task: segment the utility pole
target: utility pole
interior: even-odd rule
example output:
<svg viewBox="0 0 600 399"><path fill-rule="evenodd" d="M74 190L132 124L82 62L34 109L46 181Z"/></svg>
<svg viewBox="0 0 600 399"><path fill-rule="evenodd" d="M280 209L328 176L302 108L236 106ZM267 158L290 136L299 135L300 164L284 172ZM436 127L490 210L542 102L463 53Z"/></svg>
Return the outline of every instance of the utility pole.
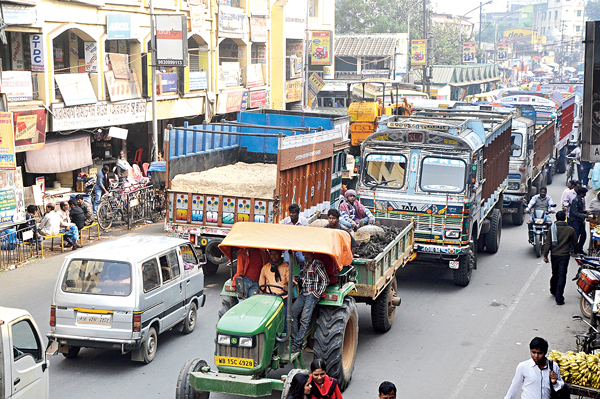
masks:
<svg viewBox="0 0 600 399"><path fill-rule="evenodd" d="M151 43L151 64L152 62L151 69L152 75L151 79L152 89L152 133L154 148L152 158L154 161L158 161L158 137L157 114L157 107L156 98L157 94L156 81L156 41L154 17L154 13L153 0L149 0L150 14ZM168 154L164 154L164 159L168 161Z"/></svg>
<svg viewBox="0 0 600 399"><path fill-rule="evenodd" d="M478 47L479 57L481 60L481 43L482 25L482 10L483 2L480 2L479 11L480 11L479 20L479 38Z"/></svg>
<svg viewBox="0 0 600 399"><path fill-rule="evenodd" d="M427 4L428 0L422 0L423 4L423 37L425 41L425 64L423 68L423 79L422 77L424 91L429 97L430 91L428 72L429 60L430 60L429 53L430 50L427 24Z"/></svg>
<svg viewBox="0 0 600 399"><path fill-rule="evenodd" d="M306 31L304 43L304 51L303 86L303 95L302 108L308 107L309 102L308 81L309 67L311 46L310 43L309 18L309 1L307 0L306 3Z"/></svg>

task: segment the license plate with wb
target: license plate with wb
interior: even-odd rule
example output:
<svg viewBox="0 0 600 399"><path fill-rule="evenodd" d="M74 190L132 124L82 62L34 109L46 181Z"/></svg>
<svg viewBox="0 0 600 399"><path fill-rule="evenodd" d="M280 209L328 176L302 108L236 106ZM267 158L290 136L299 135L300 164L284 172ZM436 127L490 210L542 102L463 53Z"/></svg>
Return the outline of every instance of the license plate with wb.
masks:
<svg viewBox="0 0 600 399"><path fill-rule="evenodd" d="M452 269L458 269L460 265L460 262L458 261L449 261L449 267Z"/></svg>
<svg viewBox="0 0 600 399"><path fill-rule="evenodd" d="M77 313L77 324L87 324L98 325L111 326L111 318L112 318L110 314L99 314L81 313Z"/></svg>
<svg viewBox="0 0 600 399"><path fill-rule="evenodd" d="M219 356L215 356L215 363L218 367L219 365L224 366L230 366L248 368L254 368L254 363L253 359L248 359L231 357Z"/></svg>

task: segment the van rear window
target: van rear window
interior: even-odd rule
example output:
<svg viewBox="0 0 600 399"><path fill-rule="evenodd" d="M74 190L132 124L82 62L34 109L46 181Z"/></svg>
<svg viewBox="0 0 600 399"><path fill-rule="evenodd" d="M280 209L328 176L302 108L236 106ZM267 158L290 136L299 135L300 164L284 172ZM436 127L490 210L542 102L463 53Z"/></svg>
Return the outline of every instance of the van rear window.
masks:
<svg viewBox="0 0 600 399"><path fill-rule="evenodd" d="M65 273L62 284L62 291L70 293L96 294L103 295L128 296L131 291L131 267L128 263L90 260L76 260L70 262Z"/></svg>

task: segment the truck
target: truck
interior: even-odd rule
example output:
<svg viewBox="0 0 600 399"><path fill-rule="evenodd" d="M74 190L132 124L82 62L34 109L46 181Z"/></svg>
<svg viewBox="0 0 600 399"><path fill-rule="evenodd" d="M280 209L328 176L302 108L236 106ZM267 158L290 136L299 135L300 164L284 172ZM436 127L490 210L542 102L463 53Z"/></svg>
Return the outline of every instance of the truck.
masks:
<svg viewBox="0 0 600 399"><path fill-rule="evenodd" d="M204 274L209 276L216 273L220 265L228 263L218 246L237 221L251 221L265 223L276 223L287 216L289 204L296 203L301 206L302 216L309 218L339 202L349 143L348 136L349 116L287 111L263 110L259 112L240 112L236 122L199 125L172 129L169 139L168 183L165 228L167 235L188 239L205 258ZM259 176L242 172L235 176L236 182L229 182L230 188L218 191L216 187L210 187L200 193L192 189L176 190L172 186L175 176L205 171L218 174L222 167L240 165L240 161L249 164L271 166L271 173L262 180ZM262 186L260 197L248 188Z"/></svg>
<svg viewBox="0 0 600 399"><path fill-rule="evenodd" d="M49 399L49 373L48 369L49 363L46 356L44 340L32 316L26 310L13 308L0 307L0 399Z"/></svg>
<svg viewBox="0 0 600 399"><path fill-rule="evenodd" d="M396 271L413 258L413 223L409 221L384 219L377 222L399 228L400 232L375 259L353 259L350 246L350 236L341 230L299 226L237 223L219 246L232 262L232 247L314 252L316 257L325 263L331 282L314 311L303 347L311 347L315 357L325 360L328 366L327 374L336 379L342 391L349 385L355 364L359 322L356 302L364 302L371 305L371 316L374 329L380 332L388 331L393 323L396 306L400 305L400 298L396 296ZM257 294L240 302L223 300L227 311L222 314L216 328L215 371L205 360L191 359L182 367L177 384L177 399L207 397L210 392L217 392L255 397L271 395L275 389L283 391L282 397L286 398L293 375L306 367L301 352L290 351L291 313L293 294L286 297L287 307L283 306L284 300L278 295ZM299 273L299 266L291 255L287 292L293 293L292 277ZM271 378L268 373L292 363L294 368L283 378ZM229 280L223 290L224 299L236 297Z"/></svg>
<svg viewBox="0 0 600 399"><path fill-rule="evenodd" d="M478 251L498 252L501 236L503 195L507 185L511 138L512 114L491 113L477 116L456 116L436 111L423 111L412 116L391 116L380 123L378 130L363 142L361 150L360 176L356 188L361 202L373 212L375 216L415 221L415 248L418 260L452 269L454 282L458 286L468 286L473 271L477 266Z"/></svg>

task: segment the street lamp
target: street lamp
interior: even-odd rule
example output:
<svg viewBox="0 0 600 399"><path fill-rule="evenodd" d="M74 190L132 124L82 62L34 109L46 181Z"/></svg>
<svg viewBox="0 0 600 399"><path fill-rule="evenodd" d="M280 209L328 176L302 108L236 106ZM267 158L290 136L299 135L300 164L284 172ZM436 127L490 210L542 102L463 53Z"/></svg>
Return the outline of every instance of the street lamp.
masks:
<svg viewBox="0 0 600 399"><path fill-rule="evenodd" d="M470 13L478 9L480 9L485 5L492 3L492 0L490 0L484 3L480 2L480 5L467 12L463 15L461 16L460 20L459 43L459 47L462 46L462 26L463 28L462 22L465 16ZM461 65L462 63L462 48L459 48L459 54L461 54ZM481 28L481 10L480 13L480 19L479 23ZM480 34L481 36L481 31Z"/></svg>
<svg viewBox="0 0 600 399"><path fill-rule="evenodd" d="M519 9L500 18L494 23L494 61L496 64L497 60L497 31L498 23L503 19L520 12L522 11L522 8Z"/></svg>

